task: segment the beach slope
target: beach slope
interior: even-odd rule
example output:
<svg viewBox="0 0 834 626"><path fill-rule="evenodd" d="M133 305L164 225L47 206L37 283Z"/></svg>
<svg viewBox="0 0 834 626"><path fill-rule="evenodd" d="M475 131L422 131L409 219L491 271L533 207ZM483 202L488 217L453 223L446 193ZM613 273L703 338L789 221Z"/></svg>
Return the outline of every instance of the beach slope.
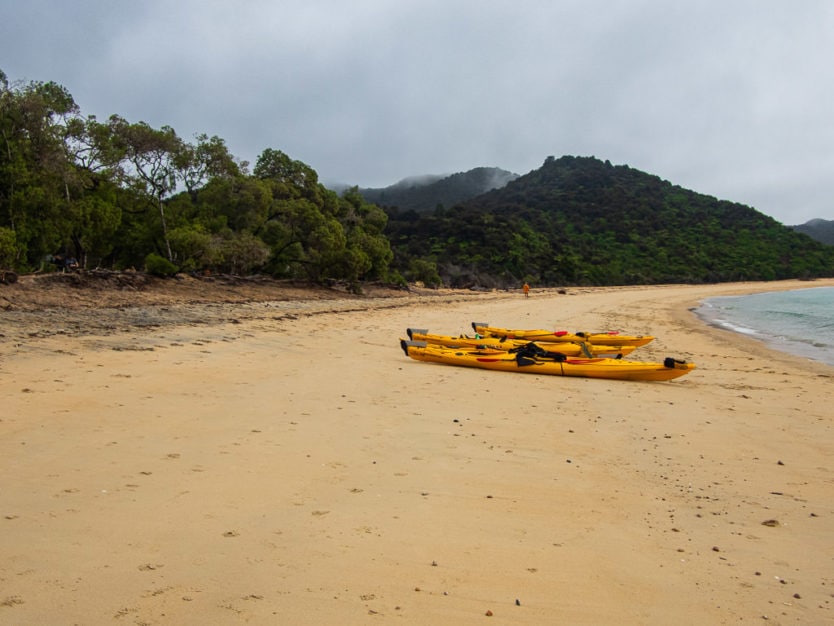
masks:
<svg viewBox="0 0 834 626"><path fill-rule="evenodd" d="M603 624L831 623L834 588L834 370L701 323L689 309L708 296L833 285L833 281L761 283L585 289L493 293L332 298L154 304L68 311L10 306L0 313L0 557L0 623L283 623L289 624L430 623ZM445 334L469 333L475 319L499 326L651 334L658 338L628 357L641 360L686 359L698 368L676 381L653 383L529 376L416 362L405 357L398 344L408 326Z"/></svg>

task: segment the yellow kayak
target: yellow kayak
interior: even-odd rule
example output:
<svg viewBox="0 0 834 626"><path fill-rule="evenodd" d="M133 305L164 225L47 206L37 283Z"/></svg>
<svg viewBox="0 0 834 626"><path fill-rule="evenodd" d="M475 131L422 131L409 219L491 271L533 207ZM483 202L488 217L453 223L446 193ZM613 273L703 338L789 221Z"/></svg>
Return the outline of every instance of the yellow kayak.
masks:
<svg viewBox="0 0 834 626"><path fill-rule="evenodd" d="M662 362L644 362L605 358L570 358L558 353L546 352L533 343L512 353L489 348L481 349L448 348L416 341L401 339L401 346L406 355L412 359L451 365L504 371L547 375L640 381L668 381L682 376L694 370L696 365L669 357Z"/></svg>
<svg viewBox="0 0 834 626"><path fill-rule="evenodd" d="M516 339L508 339L493 337L475 337L461 336L457 337L428 333L428 329L407 328L407 334L412 341L423 341L428 344L456 348L465 348L474 349L487 347L506 351L512 349L519 348L527 344L530 340ZM560 342L558 346L542 342L541 347L546 350L555 350L567 356L575 356L620 358L631 353L637 347L628 345L620 346L613 346L594 344L582 340L582 342Z"/></svg>
<svg viewBox="0 0 834 626"><path fill-rule="evenodd" d="M559 342L580 342L585 341L595 344L602 344L610 346L622 346L627 345L637 347L644 346L653 340L655 336L643 335L623 335L616 331L597 333L586 333L582 332L572 333L565 331L533 330L509 329L490 326L486 323L478 322L472 322L472 326L476 333L483 336L510 339L522 339L530 341L554 343Z"/></svg>

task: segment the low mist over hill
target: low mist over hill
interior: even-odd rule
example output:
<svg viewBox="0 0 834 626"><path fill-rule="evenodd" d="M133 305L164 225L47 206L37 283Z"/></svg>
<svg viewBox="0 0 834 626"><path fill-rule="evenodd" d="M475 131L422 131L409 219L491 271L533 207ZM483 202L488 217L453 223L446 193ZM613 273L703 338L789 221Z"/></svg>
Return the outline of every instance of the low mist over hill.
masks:
<svg viewBox="0 0 834 626"><path fill-rule="evenodd" d="M517 174L497 168L479 167L468 171L447 176L430 175L410 177L388 187L375 189L371 188L358 189L365 200L383 207L396 207L403 210L413 210L419 213L433 211L439 206L447 208L486 192L504 187L507 183L518 178Z"/></svg>
<svg viewBox="0 0 834 626"><path fill-rule="evenodd" d="M825 244L834 245L834 221L829 221L821 219L813 219L801 225L790 226L796 231L803 233L816 240Z"/></svg>

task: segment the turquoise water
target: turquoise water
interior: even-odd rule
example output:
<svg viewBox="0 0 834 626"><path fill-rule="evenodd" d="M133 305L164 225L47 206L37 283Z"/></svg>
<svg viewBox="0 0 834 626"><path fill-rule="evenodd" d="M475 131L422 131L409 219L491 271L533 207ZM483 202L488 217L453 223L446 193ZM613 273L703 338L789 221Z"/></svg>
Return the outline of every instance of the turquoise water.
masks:
<svg viewBox="0 0 834 626"><path fill-rule="evenodd" d="M826 363L834 367L834 287L819 287L792 291L772 292L741 296L727 296L708 298L696 311L697 315L708 323L764 341L772 347Z"/></svg>

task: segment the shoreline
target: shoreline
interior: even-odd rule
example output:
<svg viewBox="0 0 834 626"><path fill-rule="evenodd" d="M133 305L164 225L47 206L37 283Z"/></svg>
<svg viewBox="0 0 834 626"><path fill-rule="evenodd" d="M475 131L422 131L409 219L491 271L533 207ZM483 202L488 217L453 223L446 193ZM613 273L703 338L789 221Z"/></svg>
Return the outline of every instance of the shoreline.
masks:
<svg viewBox="0 0 834 626"><path fill-rule="evenodd" d="M702 322L692 311L705 297L810 286L804 281L589 289L562 294L532 290L529 298L510 293L367 301L346 299L209 306L176 325L172 308L138 327L133 311L113 309L115 327L91 335L53 318L24 317L25 324L0 331L0 389L5 405L0 420L0 583L0 621L110 623L365 623L371 619L399 623L480 623L489 614L502 623L638 624L832 621L834 584L830 555L834 546L834 481L831 477L833 369ZM470 333L473 318L500 326L594 330L606 328L657 336L631 358L650 361L673 355L695 362L698 369L676 381L651 383L530 376L421 363L405 358L397 343L409 325L447 334Z"/></svg>
<svg viewBox="0 0 834 626"><path fill-rule="evenodd" d="M769 283L766 288L749 290L744 289L737 291L731 288L729 292L706 296L694 302L687 308L696 322L706 328L714 332L716 337L726 337L728 333L732 338L731 340L751 353L763 358L779 359L784 360L794 367L804 368L815 374L825 375L829 373L834 374L834 365L828 363L819 359L794 353L787 349L780 349L773 342L720 325L712 323L700 315L697 311L705 301L714 297L751 295L757 293L787 291L820 287L834 287L834 280L822 280L817 284L810 285L804 281L786 281L782 288L773 289ZM740 283L737 285L745 285L748 283Z"/></svg>
<svg viewBox="0 0 834 626"><path fill-rule="evenodd" d="M753 323L744 316L736 320L732 319L733 315L726 319L727 312L717 313L720 306L711 302L723 298L719 296L714 298L708 298L694 311L697 317L706 324L731 331L758 340L774 350L793 354L834 367L834 354L829 344L827 349L822 348L828 344L818 342L826 340L824 328L820 328L823 334L819 339L810 328L800 329L785 329L779 332L761 326L757 323ZM790 291L812 291L816 289L826 289L834 292L834 287L819 286L800 289ZM787 332L791 337L781 336ZM791 335L799 333L797 337ZM774 292L778 294L786 292Z"/></svg>

